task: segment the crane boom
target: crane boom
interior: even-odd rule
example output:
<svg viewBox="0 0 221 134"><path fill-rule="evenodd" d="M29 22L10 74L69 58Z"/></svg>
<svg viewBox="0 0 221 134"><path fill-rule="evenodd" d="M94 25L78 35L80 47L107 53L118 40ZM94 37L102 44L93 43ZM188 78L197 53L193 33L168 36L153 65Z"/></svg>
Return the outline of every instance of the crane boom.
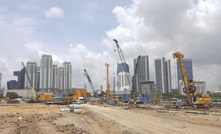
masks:
<svg viewBox="0 0 221 134"><path fill-rule="evenodd" d="M180 69L183 77L184 85L184 90L183 88L184 94L185 92L187 96L187 100L190 105L191 103L191 93L193 96L196 90L195 86L191 85L190 85L189 81L191 80L189 80L185 70L184 62L183 61L184 56L181 52L177 51L179 52L176 52L172 54L174 58L177 58L180 64Z"/></svg>
<svg viewBox="0 0 221 134"><path fill-rule="evenodd" d="M94 87L89 75L86 70L85 68L84 70L85 74L88 81L90 85L92 90L95 91Z"/></svg>
<svg viewBox="0 0 221 134"><path fill-rule="evenodd" d="M122 63L125 64L125 65L123 65L124 69L125 70L126 70L126 66L125 67L126 64L126 61L124 57L123 52L119 45L117 40L115 39L112 40L116 43L117 51L119 55L120 59ZM131 76L129 72L129 77L127 74L127 77L130 87L132 87L131 84Z"/></svg>
<svg viewBox="0 0 221 134"><path fill-rule="evenodd" d="M34 100L38 99L37 98L37 95L35 89L33 87L29 76L25 66L23 62L22 63L22 64L24 68L26 74L31 87Z"/></svg>
<svg viewBox="0 0 221 134"><path fill-rule="evenodd" d="M137 59L137 61L135 67L133 80L132 85L133 83L133 90L131 90L135 93L136 92L135 81L135 75L137 74L139 63L140 65L140 61L141 55L139 55ZM141 96L141 89L139 85L141 84L139 83L138 82L139 96ZM137 78L139 79L139 77ZM138 80L138 81L139 81L140 80Z"/></svg>

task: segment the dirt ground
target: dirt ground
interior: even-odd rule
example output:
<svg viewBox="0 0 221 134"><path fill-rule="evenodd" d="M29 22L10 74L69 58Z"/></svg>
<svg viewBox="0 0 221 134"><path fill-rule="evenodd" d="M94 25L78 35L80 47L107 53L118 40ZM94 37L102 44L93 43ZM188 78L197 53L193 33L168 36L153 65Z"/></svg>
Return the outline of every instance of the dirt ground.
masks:
<svg viewBox="0 0 221 134"><path fill-rule="evenodd" d="M60 108L69 108L65 105L55 105L33 104L18 104L16 105L0 105L0 134L70 134L137 134L178 134L176 133L185 134L206 134L210 133L215 134L221 134L221 111L219 108L203 109L199 110L187 109L175 109L171 110L164 109L160 106L154 105L145 105L138 108L137 107L123 106L94 105L86 104L81 105L82 112L80 114L69 112L60 112Z"/></svg>

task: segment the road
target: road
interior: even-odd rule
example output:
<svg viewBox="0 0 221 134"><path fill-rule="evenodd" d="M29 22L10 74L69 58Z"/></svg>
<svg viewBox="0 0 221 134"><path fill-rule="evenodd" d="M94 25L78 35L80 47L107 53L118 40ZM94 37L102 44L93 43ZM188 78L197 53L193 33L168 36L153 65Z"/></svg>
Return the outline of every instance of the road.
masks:
<svg viewBox="0 0 221 134"><path fill-rule="evenodd" d="M160 116L153 116L152 114L148 114L149 112L142 111L142 112L131 110L125 110L119 107L105 107L93 105L85 104L83 104L82 107L88 109L93 113L94 118L97 122L97 123L101 124L103 128L110 128L111 126L111 130L105 132L112 133L122 133L127 132L125 133L152 134L202 134L206 134L210 133L215 134L221 134L221 130L220 126L217 127L203 123L204 122L200 123L198 122L196 117L196 123L193 122L191 123L184 120L180 120L178 115L177 119L172 117L170 118L164 118L164 116L171 116L167 114L169 113L163 113L162 112ZM104 124L106 123L109 125L108 127ZM186 118L189 118L187 114ZM221 122L218 119L219 123ZM208 119L206 120L209 120L209 116ZM215 117L218 118L220 117Z"/></svg>

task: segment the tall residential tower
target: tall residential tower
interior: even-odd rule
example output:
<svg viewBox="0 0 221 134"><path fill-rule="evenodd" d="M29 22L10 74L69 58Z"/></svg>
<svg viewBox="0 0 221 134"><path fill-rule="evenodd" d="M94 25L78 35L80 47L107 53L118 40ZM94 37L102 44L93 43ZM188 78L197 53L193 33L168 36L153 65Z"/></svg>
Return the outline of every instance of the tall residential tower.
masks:
<svg viewBox="0 0 221 134"><path fill-rule="evenodd" d="M35 62L27 62L26 68L27 74L25 74L25 88L31 88L31 86L34 88L38 87L36 86L37 84L36 85L37 79L36 80L37 76L37 63ZM29 75L29 78L31 82L32 83L29 82L28 77Z"/></svg>
<svg viewBox="0 0 221 134"><path fill-rule="evenodd" d="M133 76L134 81L133 85L134 84L135 91L133 92L137 92L139 88L141 91L141 83L144 82L149 81L149 59L148 55L144 55L146 56L141 56L139 60L139 63L137 67L137 74L136 72L135 76ZM134 59L134 71L135 73L135 68L137 63L137 59L139 59L138 58Z"/></svg>
<svg viewBox="0 0 221 134"><path fill-rule="evenodd" d="M70 89L72 86L72 67L71 62L64 62L63 64L63 68L65 68L67 72L66 79L67 79L66 83L67 85L67 89Z"/></svg>
<svg viewBox="0 0 221 134"><path fill-rule="evenodd" d="M155 59L155 72L156 78L155 76L156 80L156 92L166 93L167 92L171 92L172 87L171 80L171 71L170 60L167 60L164 58L160 59Z"/></svg>
<svg viewBox="0 0 221 134"><path fill-rule="evenodd" d="M53 74L52 68L53 60L52 62L52 57L53 56L49 55L44 54L41 59L40 70L40 89L42 89L46 92L50 92L50 90L52 87L52 75L53 77L52 72Z"/></svg>

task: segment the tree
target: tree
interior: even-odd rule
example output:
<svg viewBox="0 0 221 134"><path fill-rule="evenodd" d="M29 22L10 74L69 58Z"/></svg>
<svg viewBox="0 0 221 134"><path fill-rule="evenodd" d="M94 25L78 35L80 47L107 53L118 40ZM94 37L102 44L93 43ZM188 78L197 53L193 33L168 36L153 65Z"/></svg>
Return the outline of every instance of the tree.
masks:
<svg viewBox="0 0 221 134"><path fill-rule="evenodd" d="M166 93L162 93L162 96L164 100L167 100L173 98L186 99L186 97L182 95L177 92L170 92Z"/></svg>
<svg viewBox="0 0 221 134"><path fill-rule="evenodd" d="M102 90L98 96L101 97L103 97L105 94L104 90L103 92Z"/></svg>
<svg viewBox="0 0 221 134"><path fill-rule="evenodd" d="M92 96L88 91L87 93L87 97L92 97Z"/></svg>
<svg viewBox="0 0 221 134"><path fill-rule="evenodd" d="M4 98L3 97L3 94L0 94L0 99Z"/></svg>
<svg viewBox="0 0 221 134"><path fill-rule="evenodd" d="M14 99L19 97L17 93L13 92L7 92L6 97L11 98L9 99Z"/></svg>

